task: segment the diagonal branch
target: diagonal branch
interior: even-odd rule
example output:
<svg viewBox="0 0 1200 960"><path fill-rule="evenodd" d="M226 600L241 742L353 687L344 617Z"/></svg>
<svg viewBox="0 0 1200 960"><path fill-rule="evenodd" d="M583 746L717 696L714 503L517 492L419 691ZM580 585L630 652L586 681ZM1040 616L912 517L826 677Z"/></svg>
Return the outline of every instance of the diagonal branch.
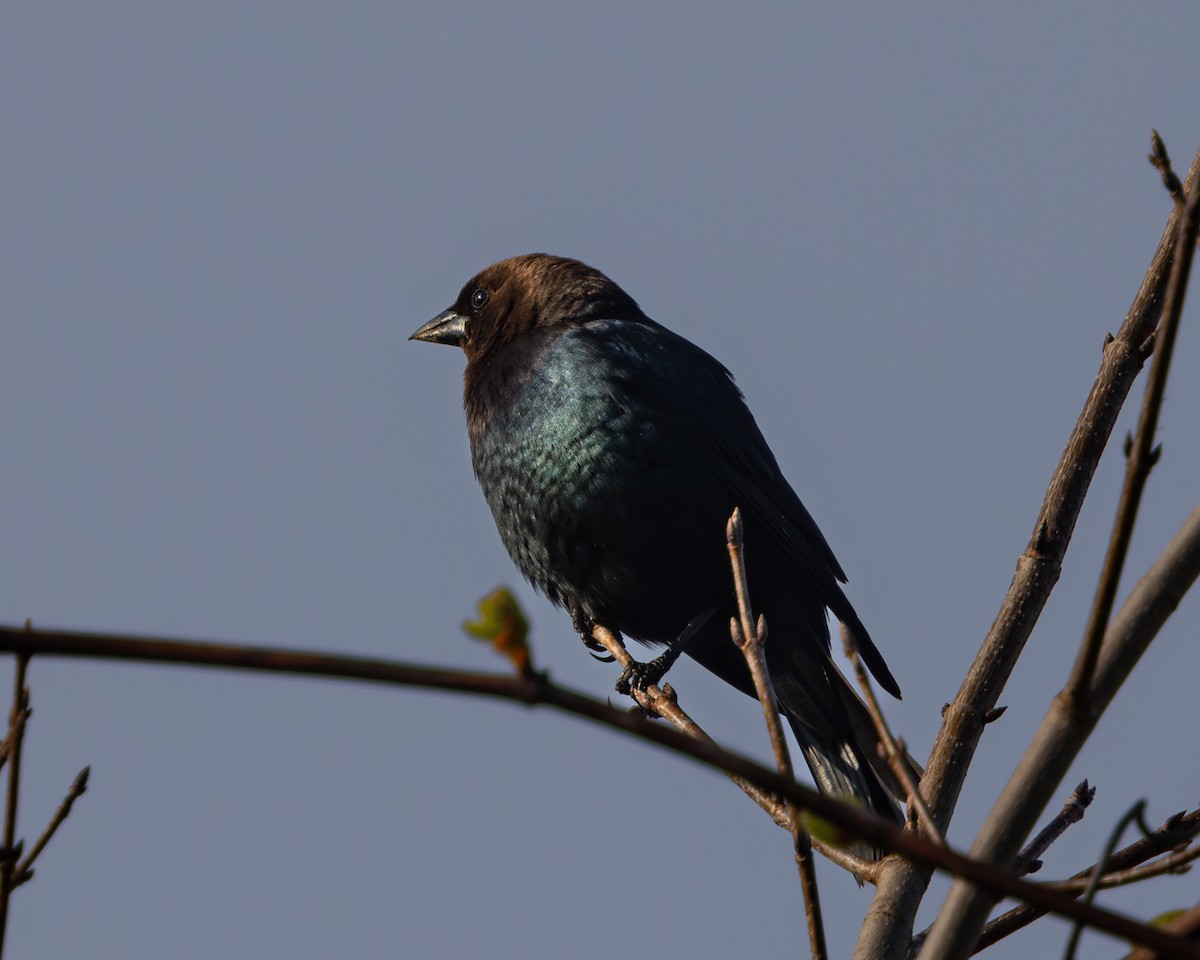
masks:
<svg viewBox="0 0 1200 960"><path fill-rule="evenodd" d="M1146 359L1142 348L1158 321L1183 213L1174 207L1143 283L1116 337L1106 342L1100 370L1052 477L1029 542L998 613L958 693L946 713L920 788L943 830L950 819L983 730L984 718L994 706L1059 576L1066 549L1095 470L1134 379ZM903 957L911 941L913 920L928 882L928 873L907 863L891 862L881 872L877 894L866 917L854 956L860 960L881 960ZM1187 178L1189 195L1200 176L1200 157L1198 153ZM987 912L977 920L981 927Z"/></svg>
<svg viewBox="0 0 1200 960"><path fill-rule="evenodd" d="M829 822L852 837L887 849L915 862L963 877L1002 896L1011 896L1131 941L1200 960L1200 946L1108 910L1077 903L1070 894L1017 878L1013 873L935 845L924 838L852 805L819 793L749 759L556 684L540 674L510 676L439 669L383 660L272 648L70 632L21 630L0 626L0 651L29 655L184 664L282 674L354 680L486 696L529 705L545 705L687 756L710 768L743 777Z"/></svg>
<svg viewBox="0 0 1200 960"><path fill-rule="evenodd" d="M1026 752L990 812L972 847L972 856L992 862L1010 862L1018 846L1084 744L1103 713L1139 659L1200 573L1200 505L1194 511L1133 591L1107 630L1088 697L1089 711L1079 711L1064 691L1055 698ZM926 945L929 957L968 956L996 898L980 890L957 883L952 888Z"/></svg>
<svg viewBox="0 0 1200 960"><path fill-rule="evenodd" d="M1200 810L1185 814L1175 814L1149 836L1140 839L1112 855L1108 861L1108 870L1099 885L1104 888L1119 886L1167 873L1182 872L1200 853L1200 848L1188 849L1190 843L1200 830ZM1045 915L1044 911L1029 905L1020 905L989 921L973 951L978 953ZM1056 884L1059 888L1083 895L1095 870L1094 865L1074 874L1069 880ZM1161 857L1152 863L1145 863L1155 857Z"/></svg>
<svg viewBox="0 0 1200 960"><path fill-rule="evenodd" d="M1069 684L1055 699L1045 720L971 847L974 856L998 863L1007 863L1041 811L1113 696L1169 615L1200 572L1200 506L1137 587L1093 654L1087 644ZM982 892L954 884L925 949L925 956L966 958L995 900ZM1200 188L1194 162L1185 189L1188 202L1178 219L1176 253L1164 299L1164 308L1175 314L1181 309L1200 222ZM1073 685L1086 678L1090 686L1081 690ZM1159 367L1165 377L1166 364Z"/></svg>
<svg viewBox="0 0 1200 960"><path fill-rule="evenodd" d="M1080 702L1080 709L1086 708L1086 693L1094 671L1105 629L1108 624L1146 482L1161 453L1161 448L1153 446L1178 329L1200 220L1200 190L1193 188L1184 215L1177 252L1172 268L1163 307L1162 320L1154 336L1152 361L1135 436L1127 444L1126 474L1097 590L1078 656L1068 686L1068 694ZM1166 183L1178 185L1161 139L1154 133L1155 154L1150 159L1163 171ZM1183 205L1183 194L1173 194L1178 207Z"/></svg>
<svg viewBox="0 0 1200 960"><path fill-rule="evenodd" d="M13 883L14 888L27 882L33 877L33 864L68 817L76 800L86 792L91 767L86 767L76 776L63 800L40 837L33 845L15 869Z"/></svg>

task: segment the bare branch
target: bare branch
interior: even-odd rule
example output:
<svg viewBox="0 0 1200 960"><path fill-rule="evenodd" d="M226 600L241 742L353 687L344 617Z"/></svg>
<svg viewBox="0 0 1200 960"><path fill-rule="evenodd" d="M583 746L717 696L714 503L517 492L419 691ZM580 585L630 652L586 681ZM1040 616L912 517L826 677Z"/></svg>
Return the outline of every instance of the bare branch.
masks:
<svg viewBox="0 0 1200 960"><path fill-rule="evenodd" d="M938 824L948 824L983 729L984 718L996 703L1059 575L1065 552L1096 467L1133 381L1146 358L1141 348L1157 324L1183 216L1175 205L1141 287L1116 337L1106 342L1100 370L1053 475L1027 547L1020 560L1002 605L953 703L946 712L921 787ZM891 862L881 872L878 891L865 920L854 956L860 960L893 960L904 955L911 940L913 919L928 882L928 872L900 862ZM987 905L970 919L975 932L958 945L955 955L962 957L986 919ZM1032 823L1009 838L1014 844L1003 859L1010 863ZM1200 153L1187 176L1189 194L1200 175ZM1041 800L1043 807L1053 788Z"/></svg>
<svg viewBox="0 0 1200 960"><path fill-rule="evenodd" d="M1108 624L1146 482L1161 453L1161 448L1153 446L1178 329L1200 221L1200 190L1193 187L1180 229L1180 236L1163 306L1162 320L1154 336L1154 352L1139 419L1133 441L1127 445L1126 474L1097 590L1078 656L1067 686L1067 695L1079 701L1079 709L1086 709L1086 694L1094 671L1105 629ZM1177 178L1172 170L1162 142L1155 131L1151 161L1163 171L1164 181L1179 205L1182 201Z"/></svg>
<svg viewBox="0 0 1200 960"><path fill-rule="evenodd" d="M1098 889L1101 876L1108 870L1111 858L1123 833L1130 823L1136 823L1142 830L1144 836L1148 836L1153 832L1145 826L1144 815L1146 801L1141 799L1121 818L1110 833L1101 856L1095 865L1082 896L1084 902L1091 903ZM1072 928L1064 954L1064 960L1074 960L1083 928L1077 921Z"/></svg>
<svg viewBox="0 0 1200 960"><path fill-rule="evenodd" d="M1188 872L1192 863L1200 857L1200 846L1192 849L1169 854L1151 863L1125 870L1106 873L1099 881L1099 889L1109 889L1130 885L1144 880L1166 875L1176 875ZM976 954L1045 915L1044 911L1028 905L1022 905L996 917L987 924L973 952ZM1071 879L1053 886L1081 896L1091 882L1092 867Z"/></svg>
<svg viewBox="0 0 1200 960"><path fill-rule="evenodd" d="M25 631L0 626L0 650L29 655L184 664L370 682L481 695L529 705L545 705L687 756L710 768L735 774L783 797L856 838L921 864L960 876L999 894L1025 901L1128 940L1200 960L1200 947L1114 912L1077 903L1069 894L1017 878L1014 874L940 846L855 806L822 794L745 757L555 684L542 674L506 676L437 669L389 661L292 650L59 631Z"/></svg>
<svg viewBox="0 0 1200 960"><path fill-rule="evenodd" d="M707 743L716 743L682 708L669 684L662 688L654 684L650 684L641 689L633 688L631 694L642 709L665 720L682 733ZM783 829L789 829L789 821L785 803L777 796L740 777L730 774L730 779L738 786ZM598 625L593 628L592 636L624 670L634 660L621 641L607 628Z"/></svg>
<svg viewBox="0 0 1200 960"><path fill-rule="evenodd" d="M1088 780L1083 780L1074 790L1071 797L1060 812L1052 820L1021 852L1017 858L1015 868L1021 876L1039 870L1042 864L1040 859L1045 852L1065 831L1071 825L1082 820L1086 808L1094 800L1095 788L1089 787Z"/></svg>
<svg viewBox="0 0 1200 960"><path fill-rule="evenodd" d="M1143 880L1166 875L1180 875L1189 872L1191 864L1200 857L1200 847L1194 847L1178 852L1169 854L1151 863L1121 871L1111 871L1102 875L1097 884L1097 889L1111 889L1134 884ZM1084 893L1091 881L1091 875L1072 879L1054 886L1065 891Z"/></svg>
<svg viewBox="0 0 1200 960"><path fill-rule="evenodd" d="M23 737L26 721L29 716L29 692L26 682L29 653L19 653L16 658L13 701L10 716L8 740L10 744L8 763L9 769L4 817L2 857L0 857L0 955L3 951L11 892L14 887L14 872L20 853L16 843L16 827ZM32 627L27 620L24 631L27 635Z"/></svg>
<svg viewBox="0 0 1200 960"><path fill-rule="evenodd" d="M1015 855L1014 844L1028 832L1031 819L1036 817L1082 747L1115 694L1192 583L1200 576L1200 505L1137 585L1108 629L1088 698L1090 709L1084 712L1073 709L1073 701L1061 694L1056 697L1022 759L988 815L972 848L973 856L991 861L1006 860ZM947 919L946 931L957 930L955 951L972 949L983 921L976 920L981 911L985 917L996 899L984 893L955 883L925 949L934 946L943 918ZM959 924L967 917L979 926L970 937Z"/></svg>
<svg viewBox="0 0 1200 960"><path fill-rule="evenodd" d="M809 838L813 849L832 862L853 875L859 880L872 884L876 884L881 867L882 861L867 859L856 855L841 847L828 844L809 834Z"/></svg>
<svg viewBox="0 0 1200 960"><path fill-rule="evenodd" d="M1164 186L1173 200L1180 204L1184 203L1184 197L1182 184L1173 169L1163 141L1157 130L1152 130L1152 151L1148 158L1149 162L1161 173Z"/></svg>
<svg viewBox="0 0 1200 960"><path fill-rule="evenodd" d="M913 769L906 756L906 752L894 737L888 726L868 675L862 663L853 634L843 622L839 626L845 653L850 662L864 696L864 700L889 767L906 790L909 803L916 809L920 827L931 840L940 845L946 845L945 839L933 818L913 776Z"/></svg>
<svg viewBox="0 0 1200 960"><path fill-rule="evenodd" d="M753 622L743 551L743 526L740 511L736 506L726 528L727 539L740 619L731 619L730 627L733 641L743 654L754 683L757 696L763 711L778 771L784 778L795 779L788 748L780 719L779 708L769 676L765 655L766 621L760 616L756 626ZM809 837L797 808L789 802L787 810L795 860L800 878L812 957L816 960L827 960L828 955L818 888Z"/></svg>
<svg viewBox="0 0 1200 960"><path fill-rule="evenodd" d="M631 695L642 709L660 717L685 734L715 745L715 741L680 707L674 692L668 684L661 688L652 684L640 689L631 689ZM865 881L874 884L879 868L878 862L861 858L841 848L829 845L810 837L813 848L832 862ZM790 821L785 802L776 794L764 790L748 780L728 772L730 779L783 829L790 831ZM634 660L622 642L607 628L596 624L593 628L592 638L609 654L609 659L626 669Z"/></svg>
<svg viewBox="0 0 1200 960"><path fill-rule="evenodd" d="M1169 818L1153 833L1138 840L1109 857L1109 870L1101 880L1100 887L1118 886L1166 873L1180 871L1200 854L1200 847L1189 851L1188 846L1200 830L1200 810L1187 814L1176 814ZM1044 911L1028 905L1021 905L989 921L973 951L978 953L1045 915ZM1085 891L1095 870L1094 864L1054 887L1080 895ZM1145 862L1168 851L1174 851L1151 864Z"/></svg>
<svg viewBox="0 0 1200 960"><path fill-rule="evenodd" d="M67 794L42 834L15 870L13 884L14 888L28 881L33 875L32 868L34 863L56 832L69 815L75 801L86 791L91 767L85 767L77 776L68 790Z"/></svg>

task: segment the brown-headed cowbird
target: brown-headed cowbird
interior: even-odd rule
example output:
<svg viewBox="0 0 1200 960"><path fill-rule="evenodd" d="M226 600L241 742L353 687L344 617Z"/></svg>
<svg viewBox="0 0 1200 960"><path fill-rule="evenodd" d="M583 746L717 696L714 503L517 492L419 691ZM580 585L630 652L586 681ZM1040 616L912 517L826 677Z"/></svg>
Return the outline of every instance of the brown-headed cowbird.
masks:
<svg viewBox="0 0 1200 960"><path fill-rule="evenodd" d="M752 602L768 621L766 656L775 692L819 787L829 793L856 796L878 814L897 820L895 780L877 754L875 733L865 708L831 660L827 609L852 630L863 660L882 687L897 697L900 689L840 587L846 577L820 531L784 476L728 371L706 352L647 317L631 297L602 273L576 260L535 253L502 261L483 270L463 287L454 305L417 330L412 339L460 346L466 355L464 400L474 469L505 546L522 574L556 604L567 609L581 633L597 622L639 641L663 646L685 637L684 651L733 687L754 696L753 682L728 630L736 608L725 538L726 521L736 505L743 512L746 562Z"/></svg>

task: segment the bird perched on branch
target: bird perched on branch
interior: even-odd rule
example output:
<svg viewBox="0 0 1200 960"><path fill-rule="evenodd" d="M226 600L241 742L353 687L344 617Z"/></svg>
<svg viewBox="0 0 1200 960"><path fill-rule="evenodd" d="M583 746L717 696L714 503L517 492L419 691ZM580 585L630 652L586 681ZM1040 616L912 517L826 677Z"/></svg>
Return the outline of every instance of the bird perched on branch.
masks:
<svg viewBox="0 0 1200 960"><path fill-rule="evenodd" d="M735 688L754 696L753 681L728 629L736 604L725 539L726 522L736 505L742 511L750 600L767 617L766 657L775 692L820 790L855 797L878 814L897 821L896 782L877 752L877 739L867 711L831 660L827 608L852 631L863 661L882 687L898 698L900 689L841 588L846 577L817 526L786 480L728 371L706 352L647 317L629 295L602 273L576 260L535 253L497 262L468 281L452 306L416 331L411 339L460 346L466 354L464 400L473 466L506 548L522 574L554 603L566 609L585 638L596 623L648 644L668 645L668 654L631 678L635 684L655 681L679 648Z"/></svg>

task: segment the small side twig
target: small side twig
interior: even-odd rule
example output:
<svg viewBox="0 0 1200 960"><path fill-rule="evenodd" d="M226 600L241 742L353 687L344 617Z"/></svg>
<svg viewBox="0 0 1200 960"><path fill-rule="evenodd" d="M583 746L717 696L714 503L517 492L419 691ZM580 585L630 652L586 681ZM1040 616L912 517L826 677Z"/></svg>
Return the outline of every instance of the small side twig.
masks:
<svg viewBox="0 0 1200 960"><path fill-rule="evenodd" d="M1042 865L1041 858L1045 852L1065 831L1071 825L1082 820L1085 810L1094 798L1096 790L1085 779L1076 787L1071 796L1062 809L1033 839L1018 855L1014 868L1018 875L1022 876L1038 871Z"/></svg>
<svg viewBox="0 0 1200 960"><path fill-rule="evenodd" d="M15 869L12 884L14 888L23 884L33 877L33 864L70 813L74 803L86 791L91 767L85 767L76 777L63 800L40 837Z"/></svg>
<svg viewBox="0 0 1200 960"><path fill-rule="evenodd" d="M1179 178L1173 169L1163 141L1157 130L1152 129L1152 150L1147 159L1161 173L1164 186L1172 198L1178 204L1184 203L1183 186Z"/></svg>
<svg viewBox="0 0 1200 960"><path fill-rule="evenodd" d="M1173 815L1151 834L1138 840L1109 857L1109 868L1100 881L1100 888L1125 885L1162 874L1186 870L1189 863L1200 855L1200 848L1188 849L1193 837L1200 833L1200 810ZM989 920L972 952L978 953L1044 916L1046 912L1037 907L1023 904ZM1090 883L1097 867L1093 864L1061 883L1048 885L1078 895L1082 894ZM1146 862L1164 853L1168 855L1150 863Z"/></svg>
<svg viewBox="0 0 1200 960"><path fill-rule="evenodd" d="M1095 865L1087 886L1082 895L1083 903L1091 904L1099 885L1100 878L1106 870L1122 834L1131 822L1136 822L1146 837L1154 832L1145 824L1144 815L1146 801L1143 799L1136 802L1121 818L1110 833L1102 855ZM1074 960L1079 940L1085 926L1077 922L1073 925L1064 954L1064 960Z"/></svg>
<svg viewBox="0 0 1200 960"><path fill-rule="evenodd" d="M754 624L750 606L748 586L744 560L743 526L739 507L735 508L727 524L726 533L739 616L731 619L730 626L733 641L743 654L753 679L771 741L778 772L785 778L794 779L794 773L765 656L766 622L762 615ZM787 810L795 860L800 877L813 960L827 960L828 955L810 839L795 805L788 803Z"/></svg>
<svg viewBox="0 0 1200 960"><path fill-rule="evenodd" d="M1170 875L1181 875L1190 871L1192 863L1200 857L1200 846L1169 854L1153 862L1125 870L1109 871L1100 878L1097 888L1103 890L1126 886L1151 878ZM1054 886L1068 892L1085 892L1091 880L1090 870L1087 875L1065 881Z"/></svg>
<svg viewBox="0 0 1200 960"><path fill-rule="evenodd" d="M16 828L19 791L21 751L24 729L29 713L29 692L25 682L30 656L20 652L16 658L13 703L10 715L8 740L10 745L8 761L9 771L6 798L0 865L0 955L2 955L7 923L8 908L13 884L14 870L20 854L16 846ZM32 628L28 620L25 625L26 633Z"/></svg>
<svg viewBox="0 0 1200 960"><path fill-rule="evenodd" d="M1091 788L1085 779L1076 787L1071 797L1056 817L1019 853L1013 868L1016 876L1025 876L1040 869L1042 865L1040 858L1053 842L1064 833L1068 826L1082 819L1084 809L1091 803L1095 793L1095 788ZM1032 915L1026 922L1005 931L992 942L1006 936L1037 918ZM930 933L929 927L914 938L914 943L923 943ZM977 945L976 952L983 947ZM985 936L991 924L984 931ZM1078 892L1083 893L1082 886Z"/></svg>
<svg viewBox="0 0 1200 960"><path fill-rule="evenodd" d="M933 817L914 777L912 768L905 756L905 751L888 726L866 670L861 661L852 632L843 623L839 625L845 653L851 663L879 741L890 768L906 791L908 799L917 812L920 828L934 842L942 846L946 845L945 838Z"/></svg>

